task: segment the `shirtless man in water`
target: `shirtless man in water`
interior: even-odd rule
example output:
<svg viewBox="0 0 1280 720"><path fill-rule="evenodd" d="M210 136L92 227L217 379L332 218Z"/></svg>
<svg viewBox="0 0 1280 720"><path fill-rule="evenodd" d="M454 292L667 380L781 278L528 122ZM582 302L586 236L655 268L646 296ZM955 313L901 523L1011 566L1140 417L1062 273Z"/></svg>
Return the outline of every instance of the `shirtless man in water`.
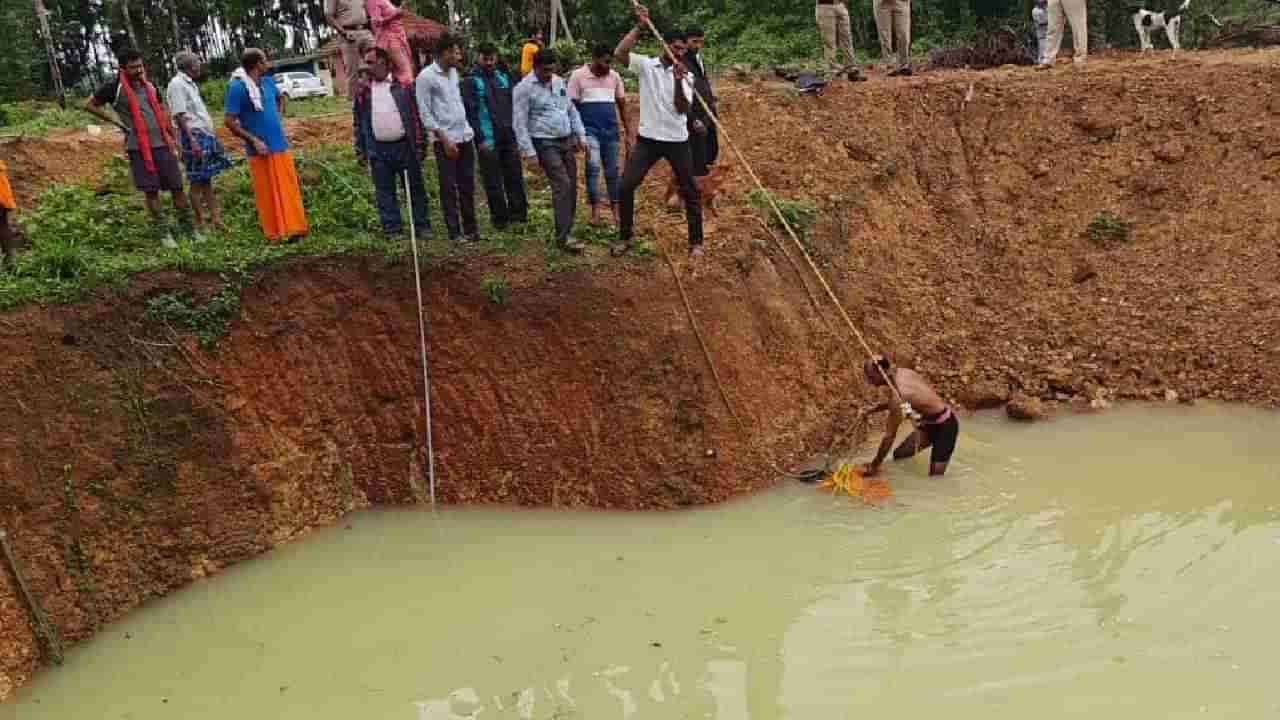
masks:
<svg viewBox="0 0 1280 720"><path fill-rule="evenodd" d="M944 476L957 441L959 430L958 420L950 407L921 375L910 369L893 367L886 357L877 356L864 364L864 373L867 381L876 387L887 387L885 376L890 379L902 397L920 417L918 430L912 432L893 452L894 461L908 458L931 446L930 476ZM886 423L885 433L874 460L864 468L864 476L871 477L878 473L882 462L892 447L904 415L895 398L891 397L889 401L874 408L872 412L884 409L890 410Z"/></svg>

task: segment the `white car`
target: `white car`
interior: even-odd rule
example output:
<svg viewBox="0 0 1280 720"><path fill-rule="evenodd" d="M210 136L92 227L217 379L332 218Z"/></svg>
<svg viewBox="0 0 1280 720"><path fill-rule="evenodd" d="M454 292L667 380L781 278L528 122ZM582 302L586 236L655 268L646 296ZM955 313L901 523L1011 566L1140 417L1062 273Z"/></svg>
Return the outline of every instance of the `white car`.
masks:
<svg viewBox="0 0 1280 720"><path fill-rule="evenodd" d="M287 99L299 99L313 97L327 97L332 95L332 91L326 86L320 78L309 72L295 71L276 73L276 81L280 94Z"/></svg>

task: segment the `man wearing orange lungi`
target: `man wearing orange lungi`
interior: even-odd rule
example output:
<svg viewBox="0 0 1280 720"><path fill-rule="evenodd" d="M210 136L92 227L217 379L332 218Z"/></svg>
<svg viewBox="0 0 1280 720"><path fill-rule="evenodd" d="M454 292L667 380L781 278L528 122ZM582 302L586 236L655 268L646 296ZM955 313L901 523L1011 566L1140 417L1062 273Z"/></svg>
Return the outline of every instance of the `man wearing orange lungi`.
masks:
<svg viewBox="0 0 1280 720"><path fill-rule="evenodd" d="M295 167L281 121L281 97L274 82L269 78L263 81L268 65L264 51L251 47L243 53L240 68L236 70L228 87L224 103L226 129L245 142L258 211L264 234L273 242L305 235L308 229Z"/></svg>
<svg viewBox="0 0 1280 720"><path fill-rule="evenodd" d="M16 203L7 174L7 166L4 161L0 161L0 252L4 253L0 260L0 269L5 265L12 265L14 261L16 250L9 222L9 212L16 209Z"/></svg>

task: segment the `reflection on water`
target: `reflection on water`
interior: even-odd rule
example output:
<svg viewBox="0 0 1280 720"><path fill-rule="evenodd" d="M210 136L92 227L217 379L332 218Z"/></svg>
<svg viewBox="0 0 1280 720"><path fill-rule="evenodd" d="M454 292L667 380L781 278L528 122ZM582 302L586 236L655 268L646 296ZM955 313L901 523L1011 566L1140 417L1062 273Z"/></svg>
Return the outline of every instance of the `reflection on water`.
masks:
<svg viewBox="0 0 1280 720"><path fill-rule="evenodd" d="M952 718L1095 716L1101 718L1256 717L1280 714L1280 691L1274 683L1274 615L1280 593L1280 415L1210 406L1135 408L1023 427L991 415L967 420L952 472L944 481L927 479L925 461L890 468L901 505L869 510L798 484L721 507L681 513L633 515L467 510L373 513L354 518L352 531L334 528L157 603L75 651L66 667L46 673L0 713L5 718L401 718L408 720L595 718L712 718L717 720L843 718L879 709L914 718L934 709Z"/></svg>

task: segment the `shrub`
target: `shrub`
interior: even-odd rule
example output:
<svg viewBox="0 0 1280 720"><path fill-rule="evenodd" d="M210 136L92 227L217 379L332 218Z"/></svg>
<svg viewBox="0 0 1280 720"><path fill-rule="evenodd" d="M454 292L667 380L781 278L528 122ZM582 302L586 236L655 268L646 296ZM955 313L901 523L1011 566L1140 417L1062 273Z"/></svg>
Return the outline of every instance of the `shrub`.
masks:
<svg viewBox="0 0 1280 720"><path fill-rule="evenodd" d="M1124 218L1109 211L1104 210L1095 214L1086 227L1085 234L1090 241L1102 247L1113 247L1128 241L1131 237L1132 223Z"/></svg>

